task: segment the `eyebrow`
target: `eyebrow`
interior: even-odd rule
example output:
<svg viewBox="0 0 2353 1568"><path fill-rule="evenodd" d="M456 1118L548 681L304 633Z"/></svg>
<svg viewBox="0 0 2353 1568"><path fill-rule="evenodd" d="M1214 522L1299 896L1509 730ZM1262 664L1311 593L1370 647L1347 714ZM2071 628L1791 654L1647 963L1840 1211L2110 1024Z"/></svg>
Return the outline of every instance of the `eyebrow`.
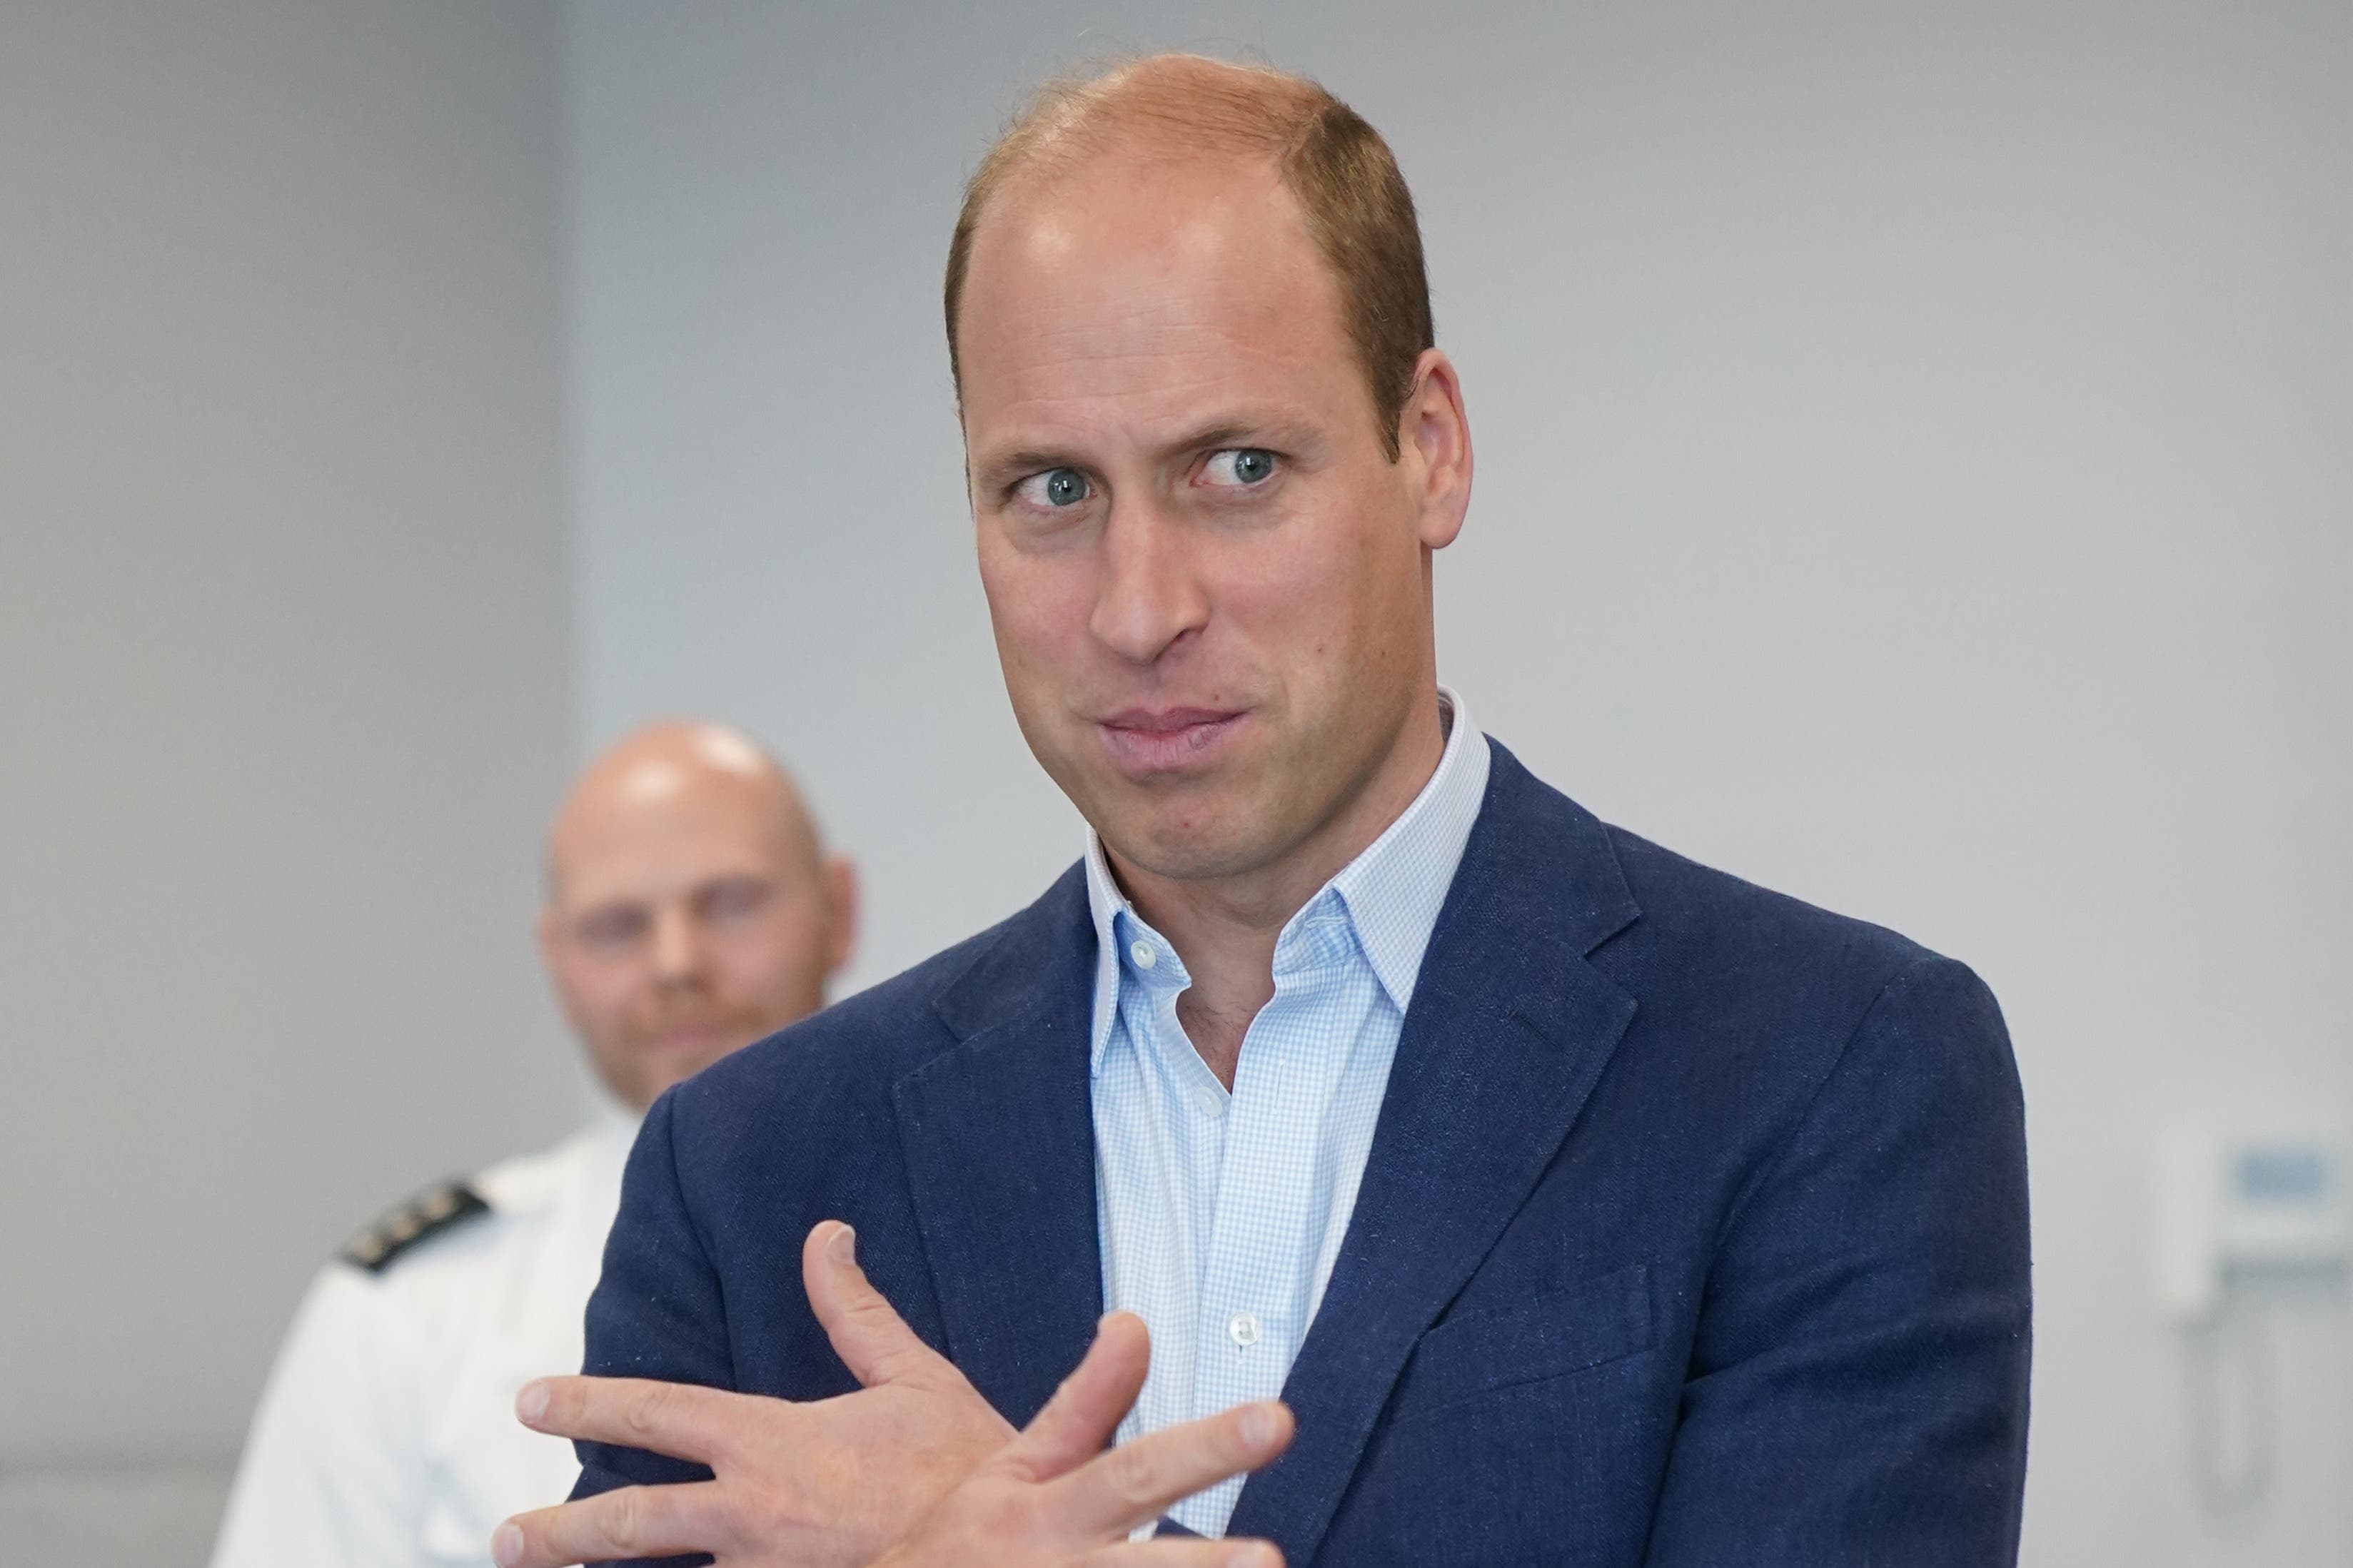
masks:
<svg viewBox="0 0 2353 1568"><path fill-rule="evenodd" d="M1052 449L1040 447L1018 450L992 459L979 471L983 488L994 489L1015 479L1038 472L1060 468L1079 466L1067 457Z"/></svg>

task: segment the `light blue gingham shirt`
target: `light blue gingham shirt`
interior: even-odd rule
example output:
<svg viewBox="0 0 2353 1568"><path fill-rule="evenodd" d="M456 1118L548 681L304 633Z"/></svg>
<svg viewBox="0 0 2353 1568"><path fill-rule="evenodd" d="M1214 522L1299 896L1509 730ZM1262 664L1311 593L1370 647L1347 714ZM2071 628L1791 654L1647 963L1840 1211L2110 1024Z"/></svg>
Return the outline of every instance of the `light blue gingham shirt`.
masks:
<svg viewBox="0 0 2353 1568"><path fill-rule="evenodd" d="M1247 1029L1230 1095L1193 1048L1176 1018L1176 1001L1190 982L1176 951L1139 916L1112 877L1100 840L1091 835L1086 867L1099 956L1092 1032L1092 1095L1104 1300L1143 1317L1153 1342L1149 1373L1119 1441L1280 1393L1323 1296L1354 1208L1403 1021L1430 935L1483 799L1490 765L1488 744L1457 696L1440 689L1451 728L1438 769L1405 812L1283 925L1273 953L1274 994ZM1222 1535L1244 1481L1239 1477L1187 1499L1170 1512L1200 1535Z"/></svg>

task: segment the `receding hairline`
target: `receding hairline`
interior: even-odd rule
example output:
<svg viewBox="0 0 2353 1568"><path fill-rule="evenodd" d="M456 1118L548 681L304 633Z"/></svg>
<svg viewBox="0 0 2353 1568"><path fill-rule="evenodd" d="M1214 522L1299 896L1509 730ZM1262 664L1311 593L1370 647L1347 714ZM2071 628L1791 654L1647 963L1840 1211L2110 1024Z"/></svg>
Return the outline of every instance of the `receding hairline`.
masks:
<svg viewBox="0 0 2353 1568"><path fill-rule="evenodd" d="M1018 174L1045 174L1113 150L1165 148L1172 156L1196 152L1266 155L1278 161L1308 132L1317 113L1338 101L1314 81L1265 66L1233 63L1189 54L1158 54L1058 77L1035 89L977 174L993 176L990 186Z"/></svg>
<svg viewBox="0 0 2353 1568"><path fill-rule="evenodd" d="M1031 92L969 178L950 243L943 300L952 379L962 404L961 319L976 236L1013 186L1029 194L1082 165L1111 155L1194 162L1219 157L1263 163L1296 206L1340 298L1341 325L1354 348L1390 458L1398 457L1395 423L1415 378L1414 362L1435 340L1419 222L1411 195L1384 138L1356 110L1312 79L1261 64L1228 62L1193 54L1164 52L1054 78Z"/></svg>
<svg viewBox="0 0 2353 1568"><path fill-rule="evenodd" d="M955 244L955 289L946 304L952 320L960 313L963 269L974 232L1012 186L1035 194L1082 164L1114 154L1185 163L1209 157L1264 160L1281 180L1284 157L1311 131L1317 112L1338 101L1314 81L1264 66L1239 64L1191 54L1163 53L1103 63L1052 78L1031 90L970 177Z"/></svg>

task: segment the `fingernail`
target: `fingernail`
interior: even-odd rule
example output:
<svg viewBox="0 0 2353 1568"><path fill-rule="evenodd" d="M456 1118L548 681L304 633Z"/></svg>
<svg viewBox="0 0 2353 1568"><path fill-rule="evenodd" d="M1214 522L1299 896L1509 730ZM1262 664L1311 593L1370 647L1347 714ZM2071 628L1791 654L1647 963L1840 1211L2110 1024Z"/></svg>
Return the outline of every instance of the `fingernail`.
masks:
<svg viewBox="0 0 2353 1568"><path fill-rule="evenodd" d="M1281 1561L1264 1542L1243 1542L1229 1550L1222 1556L1223 1568L1272 1568Z"/></svg>
<svg viewBox="0 0 2353 1568"><path fill-rule="evenodd" d="M1240 1435L1247 1445L1253 1449L1261 1448L1271 1444L1276 1436L1277 1422L1271 1407L1262 1402L1247 1406L1244 1410L1240 1424Z"/></svg>
<svg viewBox="0 0 2353 1568"><path fill-rule="evenodd" d="M525 1384L518 1393L515 1401L515 1413L524 1423L536 1423L545 1415L550 1398L548 1385L543 1381L534 1381Z"/></svg>
<svg viewBox="0 0 2353 1568"><path fill-rule="evenodd" d="M524 1545L522 1533L515 1524L509 1522L500 1525L491 1538L491 1548L493 1560L501 1568L513 1568L522 1559Z"/></svg>
<svg viewBox="0 0 2353 1568"><path fill-rule="evenodd" d="M856 1236L853 1228L844 1223L828 1244L828 1254L837 1264L847 1265L854 1264L856 1254Z"/></svg>

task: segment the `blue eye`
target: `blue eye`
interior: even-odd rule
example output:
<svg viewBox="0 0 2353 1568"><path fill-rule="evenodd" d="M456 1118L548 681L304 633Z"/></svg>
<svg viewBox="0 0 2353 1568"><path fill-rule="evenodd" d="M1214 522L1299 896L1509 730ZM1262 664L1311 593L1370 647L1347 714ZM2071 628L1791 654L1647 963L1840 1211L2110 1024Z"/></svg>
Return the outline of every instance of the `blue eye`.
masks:
<svg viewBox="0 0 2353 1568"><path fill-rule="evenodd" d="M1227 448L1212 454L1204 468L1204 478L1210 484L1223 487L1246 488L1262 483L1274 475L1278 460L1275 453L1261 448Z"/></svg>
<svg viewBox="0 0 2353 1568"><path fill-rule="evenodd" d="M1083 474L1071 468L1059 468L1029 477L1016 487L1016 494L1031 506L1058 510L1076 506L1092 496L1092 487Z"/></svg>

